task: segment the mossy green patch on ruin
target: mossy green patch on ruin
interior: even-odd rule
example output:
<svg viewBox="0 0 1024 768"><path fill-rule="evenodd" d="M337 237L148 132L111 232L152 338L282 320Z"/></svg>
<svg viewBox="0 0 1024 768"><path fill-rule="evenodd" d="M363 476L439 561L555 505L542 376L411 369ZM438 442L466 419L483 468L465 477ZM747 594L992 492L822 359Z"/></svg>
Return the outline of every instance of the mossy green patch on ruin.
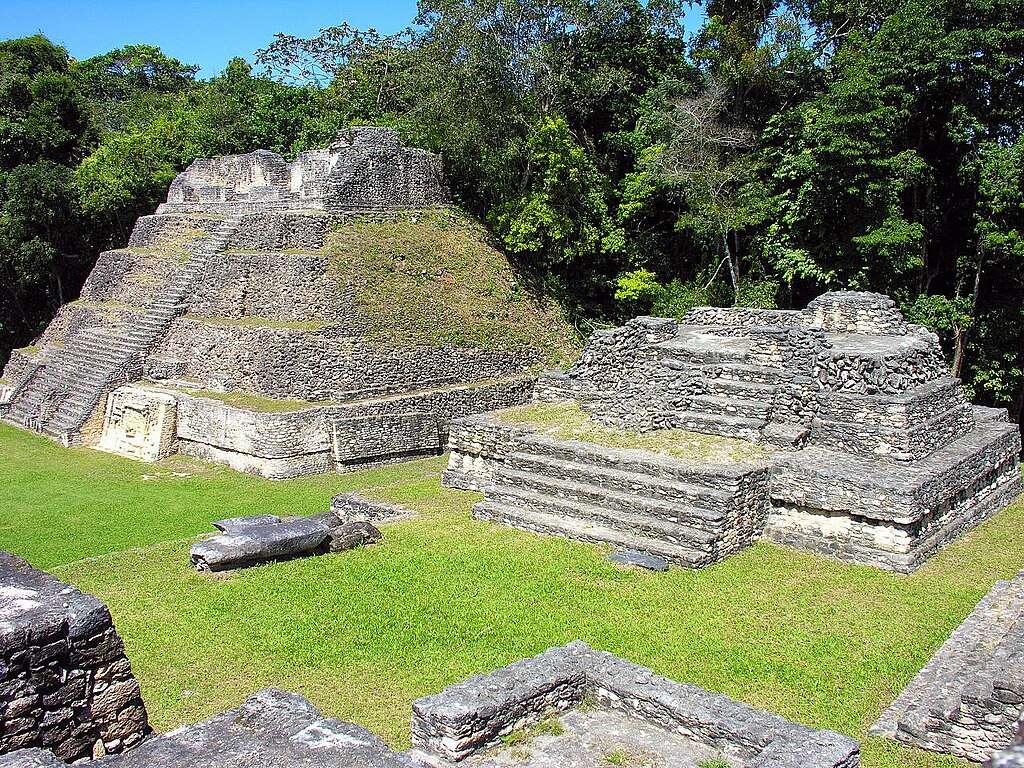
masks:
<svg viewBox="0 0 1024 768"><path fill-rule="evenodd" d="M534 403L493 412L496 418L505 423L526 425L558 438L586 442L613 448L636 449L687 460L718 463L729 463L766 460L769 454L762 448L743 440L701 434L678 429L669 429L640 432L619 429L595 423L577 403Z"/></svg>
<svg viewBox="0 0 1024 768"><path fill-rule="evenodd" d="M333 404L327 401L318 402L301 400L269 398L244 392L220 392L182 387L177 390L192 396L220 401L226 405L244 410L266 413L279 413L299 411Z"/></svg>
<svg viewBox="0 0 1024 768"><path fill-rule="evenodd" d="M285 321L253 316L247 316L239 318L232 318L220 316L204 316L188 313L183 318L206 324L222 326L313 331L328 327L326 323L318 321Z"/></svg>
<svg viewBox="0 0 1024 768"><path fill-rule="evenodd" d="M13 352L22 354L26 356L33 357L39 354L42 350L42 346L33 345L29 345L24 347L13 350Z"/></svg>
<svg viewBox="0 0 1024 768"><path fill-rule="evenodd" d="M489 350L516 351L536 350L537 356L552 364L571 360L579 350L579 338L556 304L536 297L517 278L504 255L488 243L483 228L452 210L406 212L386 220L365 217L346 221L330 234L325 245L333 275L354 290L357 308L366 321L369 336L379 341L400 346L466 346Z"/></svg>

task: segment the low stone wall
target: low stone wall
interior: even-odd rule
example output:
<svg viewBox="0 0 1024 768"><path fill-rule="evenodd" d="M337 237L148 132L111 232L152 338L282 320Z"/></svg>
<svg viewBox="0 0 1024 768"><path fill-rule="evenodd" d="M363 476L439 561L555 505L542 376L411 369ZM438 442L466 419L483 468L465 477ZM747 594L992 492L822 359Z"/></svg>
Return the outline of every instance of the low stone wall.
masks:
<svg viewBox="0 0 1024 768"><path fill-rule="evenodd" d="M832 732L813 730L716 694L672 681L611 654L595 651L582 642L573 642L483 676L475 677L413 703L412 739L415 747L450 760L459 760L500 742L501 738L549 715L576 707L586 700L601 707L616 709L719 750L755 768L854 768L860 765L859 745L852 739Z"/></svg>
<svg viewBox="0 0 1024 768"><path fill-rule="evenodd" d="M137 745L149 731L146 708L108 610L100 601L32 567L22 559L0 551L0 754L27 747L42 747L68 762L124 751Z"/></svg>
<svg viewBox="0 0 1024 768"><path fill-rule="evenodd" d="M1011 746L1018 732L1018 723L1024 712L1024 578L1024 572L1011 580L998 582L874 725L870 732L922 748L951 754L977 762L987 759L993 752Z"/></svg>
<svg viewBox="0 0 1024 768"><path fill-rule="evenodd" d="M355 522L369 522L373 523L394 521L411 517L416 514L413 510L397 505L371 500L358 493L351 492L336 495L332 498L331 511L336 517L344 523Z"/></svg>

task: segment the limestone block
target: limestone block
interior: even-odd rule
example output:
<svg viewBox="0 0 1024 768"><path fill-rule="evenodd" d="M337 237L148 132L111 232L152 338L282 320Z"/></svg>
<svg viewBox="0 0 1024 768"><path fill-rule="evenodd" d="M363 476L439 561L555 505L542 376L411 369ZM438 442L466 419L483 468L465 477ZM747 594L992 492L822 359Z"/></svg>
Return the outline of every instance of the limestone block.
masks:
<svg viewBox="0 0 1024 768"><path fill-rule="evenodd" d="M108 396L100 441L97 447L102 450L142 461L151 462L158 461L174 452L177 418L177 406L175 396L131 386L125 386L115 390Z"/></svg>

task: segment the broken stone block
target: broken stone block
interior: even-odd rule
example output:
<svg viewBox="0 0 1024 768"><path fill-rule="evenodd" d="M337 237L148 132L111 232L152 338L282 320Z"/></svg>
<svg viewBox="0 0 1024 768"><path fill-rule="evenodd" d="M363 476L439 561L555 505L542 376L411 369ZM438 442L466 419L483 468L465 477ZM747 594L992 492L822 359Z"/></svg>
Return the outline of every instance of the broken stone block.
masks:
<svg viewBox="0 0 1024 768"><path fill-rule="evenodd" d="M382 532L370 523L365 521L354 521L342 524L331 530L328 540L328 547L330 552L339 552L375 543L383 538Z"/></svg>
<svg viewBox="0 0 1024 768"><path fill-rule="evenodd" d="M328 537L328 528L321 522L304 518L255 526L219 535L193 545L190 552L192 562L199 571L220 571L234 569L269 561L290 558L313 553Z"/></svg>

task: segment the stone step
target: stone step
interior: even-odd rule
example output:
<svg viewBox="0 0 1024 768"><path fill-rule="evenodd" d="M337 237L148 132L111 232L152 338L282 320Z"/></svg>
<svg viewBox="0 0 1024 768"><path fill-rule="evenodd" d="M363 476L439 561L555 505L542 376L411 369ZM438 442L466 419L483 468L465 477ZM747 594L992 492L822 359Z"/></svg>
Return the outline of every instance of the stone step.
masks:
<svg viewBox="0 0 1024 768"><path fill-rule="evenodd" d="M534 485L541 486L540 477L552 488L562 482L567 491L571 488L581 490L582 485L597 487L629 496L674 504L683 504L708 511L709 515L729 509L734 493L723 488L713 488L695 483L660 477L630 468L623 469L556 458L523 450L510 455L501 469L502 472L519 472L515 477L532 476Z"/></svg>
<svg viewBox="0 0 1024 768"><path fill-rule="evenodd" d="M736 397L747 400L754 400L762 402L772 402L776 389L776 385L761 382L737 380L719 377L704 380L708 395L722 397Z"/></svg>
<svg viewBox="0 0 1024 768"><path fill-rule="evenodd" d="M771 403L755 400L709 395L686 396L686 410L700 413L767 421L771 411Z"/></svg>
<svg viewBox="0 0 1024 768"><path fill-rule="evenodd" d="M752 440L758 440L766 423L764 419L759 419L689 411L678 411L673 413L673 419L680 428L700 433Z"/></svg>
<svg viewBox="0 0 1024 768"><path fill-rule="evenodd" d="M591 523L636 535L702 550L713 547L720 537L714 533L670 521L664 518L631 512L626 509L614 508L608 504L596 505L496 482L487 492L487 500L510 508L526 510L554 515L561 518L571 518L584 523Z"/></svg>
<svg viewBox="0 0 1024 768"><path fill-rule="evenodd" d="M520 436L516 452L536 457L545 457L588 467L595 467L643 475L642 483L648 483L653 478L673 483L693 484L701 487L733 489L736 478L750 470L750 463L725 463L690 461L637 449L614 448L581 441L557 439L543 434L531 433Z"/></svg>
<svg viewBox="0 0 1024 768"><path fill-rule="evenodd" d="M513 461L495 466L493 483L587 504L629 511L673 523L687 525L702 529L719 526L725 518L729 495L721 491L677 484L665 486L666 492L661 498L644 493L648 484L637 486L631 478L628 484L632 490L621 490L625 484L618 478L609 477L607 472L592 476L597 482L584 482L532 471L519 471ZM685 494L673 495L675 490L683 490ZM567 469L563 466L557 468L560 473ZM709 504L712 508L701 507L701 503ZM607 480L617 483L612 486Z"/></svg>
<svg viewBox="0 0 1024 768"><path fill-rule="evenodd" d="M644 552L685 567L698 568L711 563L713 559L712 555L695 549L628 533L608 527L550 514L513 508L485 500L474 506L473 514L476 519L500 523L511 527L536 533L559 536L586 543L607 544L617 547Z"/></svg>
<svg viewBox="0 0 1024 768"><path fill-rule="evenodd" d="M737 363L727 364L723 363L704 367L703 372L707 378L715 378L729 381L746 382L765 384L778 384L785 378L783 373L780 369L750 364L743 364Z"/></svg>

